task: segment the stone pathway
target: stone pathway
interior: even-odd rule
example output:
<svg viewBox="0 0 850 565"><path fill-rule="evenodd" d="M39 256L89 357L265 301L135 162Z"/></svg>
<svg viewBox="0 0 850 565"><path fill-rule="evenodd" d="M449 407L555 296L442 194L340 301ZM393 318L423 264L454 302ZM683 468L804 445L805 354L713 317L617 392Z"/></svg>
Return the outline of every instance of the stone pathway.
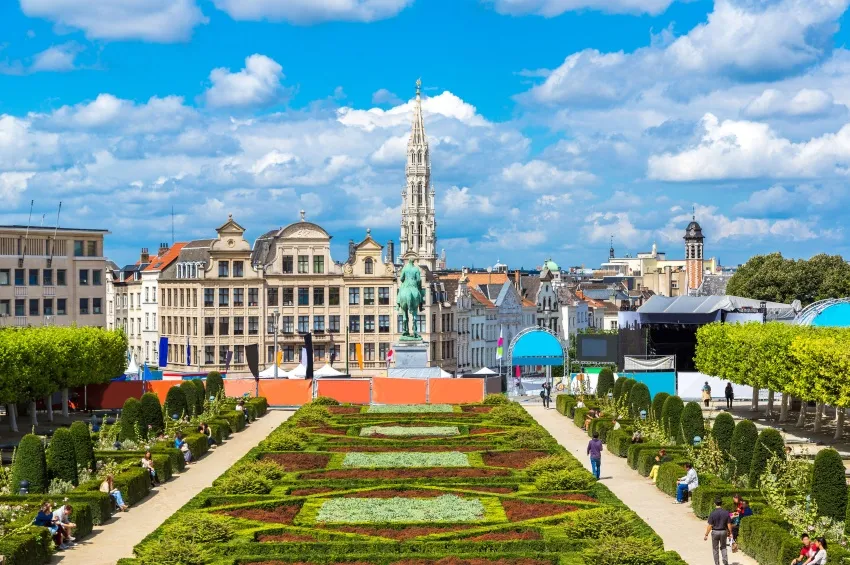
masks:
<svg viewBox="0 0 850 565"><path fill-rule="evenodd" d="M649 524L664 541L665 549L678 552L685 561L692 565L709 565L713 563L710 541L703 541L706 523L694 515L689 505L675 505L673 499L660 491L644 477L629 467L625 458L619 458L605 451L602 457L601 475L603 483L627 505ZM589 468L589 460L585 454L589 439L586 433L575 426L572 421L559 414L554 408L546 411L540 404L522 403L527 411L561 444ZM730 550L728 554L730 565L757 565L756 561L740 552L733 554Z"/></svg>
<svg viewBox="0 0 850 565"><path fill-rule="evenodd" d="M273 410L213 450L206 456L170 481L155 488L145 500L134 506L126 513L117 513L104 525L96 526L92 534L86 537L70 550L55 554L51 562L66 565L114 565L118 559L133 556L132 549L174 513L202 490L210 486L212 482L289 417L293 412Z"/></svg>

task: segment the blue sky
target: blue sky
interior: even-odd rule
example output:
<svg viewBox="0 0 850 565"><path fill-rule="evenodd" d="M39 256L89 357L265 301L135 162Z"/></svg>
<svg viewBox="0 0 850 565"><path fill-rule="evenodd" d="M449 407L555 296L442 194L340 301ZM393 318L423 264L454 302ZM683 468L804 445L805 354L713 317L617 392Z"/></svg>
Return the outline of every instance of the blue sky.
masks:
<svg viewBox="0 0 850 565"><path fill-rule="evenodd" d="M707 236L706 253L729 265L745 261L751 254L778 250L789 256L847 252L847 175L850 170L850 54L843 25L849 0L166 0L111 0L108 6L88 0L18 0L0 3L0 197L6 203L2 223L25 223L32 198L37 216L53 217L59 199L63 201L62 226L96 226L112 230L106 252L120 263L133 261L139 249L170 240L173 205L177 241L206 237L231 214L254 236L297 219L299 209L334 234L334 257L342 260L347 239L361 240L367 227L381 241L397 239L405 143L414 80L422 76L438 209L438 234L451 266L493 264L498 258L512 266L534 267L550 255L563 265L596 265L605 258L611 234L618 252L645 251L654 241L671 255L681 255L681 236L693 206Z"/></svg>

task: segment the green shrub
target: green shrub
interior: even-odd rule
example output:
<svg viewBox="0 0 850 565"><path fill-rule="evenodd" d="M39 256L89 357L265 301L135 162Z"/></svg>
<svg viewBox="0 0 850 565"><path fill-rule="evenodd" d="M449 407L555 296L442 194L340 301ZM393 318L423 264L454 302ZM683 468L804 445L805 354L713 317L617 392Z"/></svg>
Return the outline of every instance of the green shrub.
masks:
<svg viewBox="0 0 850 565"><path fill-rule="evenodd" d="M634 418L639 418L641 411L646 411L647 417L649 417L651 406L651 400L649 388L645 383L638 382L634 385L633 385L629 394L629 398L631 413Z"/></svg>
<svg viewBox="0 0 850 565"><path fill-rule="evenodd" d="M271 490L273 485L267 478L257 473L230 473L216 481L215 485L223 494L253 494L257 495L268 494Z"/></svg>
<svg viewBox="0 0 850 565"><path fill-rule="evenodd" d="M666 399L662 412L662 426L667 436L678 443L682 442L680 421L682 412L684 408L684 404L681 398L677 396L671 396Z"/></svg>
<svg viewBox="0 0 850 565"><path fill-rule="evenodd" d="M756 487L767 466L767 462L775 455L781 458L785 459L784 448L784 442L779 431L771 428L767 428L760 433L754 449L751 461L749 476L749 486Z"/></svg>
<svg viewBox="0 0 850 565"><path fill-rule="evenodd" d="M556 411L561 414L567 416L569 412L569 408L576 405L578 401L574 396L567 394L559 394L555 396Z"/></svg>
<svg viewBox="0 0 850 565"><path fill-rule="evenodd" d="M650 449L638 451L637 457L636 470L643 476L648 476L653 466L656 464L655 457L662 447L656 445L654 449ZM683 455L683 449L674 447L665 447L668 457L675 457Z"/></svg>
<svg viewBox="0 0 850 565"><path fill-rule="evenodd" d="M624 382L627 380L624 376L616 379L613 388L613 398L618 401L620 399Z"/></svg>
<svg viewBox="0 0 850 565"><path fill-rule="evenodd" d="M137 432L141 430L141 406L138 399L130 397L124 403L118 423L120 426L119 438L121 441L128 440L137 441L141 439Z"/></svg>
<svg viewBox="0 0 850 565"><path fill-rule="evenodd" d="M254 409L256 417L262 417L267 413L268 409L268 401L264 396L257 397L251 398L246 401L246 405Z"/></svg>
<svg viewBox="0 0 850 565"><path fill-rule="evenodd" d="M512 447L520 449L545 449L551 445L551 436L546 432L540 428L535 426L530 428L513 430L505 434L505 439Z"/></svg>
<svg viewBox="0 0 850 565"><path fill-rule="evenodd" d="M224 394L224 383L221 374L217 371L210 371L206 378L206 394L210 397L216 397L220 394Z"/></svg>
<svg viewBox="0 0 850 565"><path fill-rule="evenodd" d="M746 554L752 557L761 565L786 565L798 556L801 547L799 539L789 534L787 530L773 522L757 516L750 516L741 521L738 541L741 548Z"/></svg>
<svg viewBox="0 0 850 565"><path fill-rule="evenodd" d="M613 371L609 367L605 367L599 372L597 383L596 394L597 398L606 398L609 392L614 390L615 380Z"/></svg>
<svg viewBox="0 0 850 565"><path fill-rule="evenodd" d="M228 423L233 433L238 432L243 430L245 426L245 418L242 412L234 410L221 412L218 417L225 419ZM293 421L291 417L289 421Z"/></svg>
<svg viewBox="0 0 850 565"><path fill-rule="evenodd" d="M134 551L140 565L202 565L209 562L209 553L203 544L188 542L187 540L168 536L162 536L156 539L137 546Z"/></svg>
<svg viewBox="0 0 850 565"><path fill-rule="evenodd" d="M307 435L294 428L279 428L268 435L266 439L262 441L260 445L262 449L270 451L299 451L304 450L309 440Z"/></svg>
<svg viewBox="0 0 850 565"><path fill-rule="evenodd" d="M329 397L319 396L311 401L311 404L315 405L326 406L335 406L340 405L339 401Z"/></svg>
<svg viewBox="0 0 850 565"><path fill-rule="evenodd" d="M699 518L706 519L715 508L715 499L720 496L723 501L723 507L730 511L734 509L732 498L733 493L737 493L750 503L751 508L756 501L762 500L760 491L756 489L736 489L732 485L724 483L713 485L701 485L691 493L692 507L695 515ZM754 512L761 514L759 511L754 510Z"/></svg>
<svg viewBox="0 0 850 565"><path fill-rule="evenodd" d="M811 492L813 499L817 503L818 513L837 521L843 521L846 515L847 505L847 485L845 475L845 469L840 455L835 449L822 449L817 455L814 462L812 479Z"/></svg>
<svg viewBox="0 0 850 565"><path fill-rule="evenodd" d="M538 476L535 481L535 485L539 491L581 490L585 490L591 487L597 480L587 471L583 469L566 469L568 470L552 471L543 473Z"/></svg>
<svg viewBox="0 0 850 565"><path fill-rule="evenodd" d="M191 416L198 414L197 410L198 400L198 391L195 385L190 381L184 381L178 386L183 392L185 399L187 409L186 413Z"/></svg>
<svg viewBox="0 0 850 565"><path fill-rule="evenodd" d="M172 386L168 391L165 402L165 409L167 417L172 418L176 415L180 419L184 415L189 414L186 395L181 386Z"/></svg>
<svg viewBox="0 0 850 565"><path fill-rule="evenodd" d="M314 426L319 425L326 424L331 421L331 415L328 409L324 406L312 404L308 404L303 406L290 417L289 421L295 424Z"/></svg>
<svg viewBox="0 0 850 565"><path fill-rule="evenodd" d="M90 427L86 422L76 421L70 427L70 432L73 439L76 459L78 467L86 468L93 472L95 469L96 463L91 435Z"/></svg>
<svg viewBox="0 0 850 565"><path fill-rule="evenodd" d="M165 429L162 407L158 396L154 393L145 393L140 400L140 425L142 433L145 437L156 437L157 434Z"/></svg>
<svg viewBox="0 0 850 565"><path fill-rule="evenodd" d="M661 392L656 394L652 402L652 413L654 417L657 422L662 422L663 406L666 401L671 395L665 392Z"/></svg>
<svg viewBox="0 0 850 565"><path fill-rule="evenodd" d="M281 480L285 473L285 469L279 464L271 460L259 459L261 460L250 461L239 464L233 467L230 472L232 473L236 472L255 473L260 475L271 481Z"/></svg>
<svg viewBox="0 0 850 565"><path fill-rule="evenodd" d="M656 485L661 491L671 496L676 496L678 479L685 475L686 471L680 463L668 462L660 466L657 478Z"/></svg>
<svg viewBox="0 0 850 565"><path fill-rule="evenodd" d="M699 437L703 440L706 439L705 428L701 405L696 402L688 402L683 408L680 421L681 431L680 436L684 445L693 445L694 437Z"/></svg>
<svg viewBox="0 0 850 565"><path fill-rule="evenodd" d="M76 456L76 452L74 444L74 439L69 429L65 428L58 428L54 433L48 445L45 455L49 476L51 480L57 478L71 483L77 486L78 480L78 476Z"/></svg>
<svg viewBox="0 0 850 565"><path fill-rule="evenodd" d="M735 476L743 476L749 473L753 453L758 436L758 432L754 423L749 420L741 420L736 423L731 442L730 451L730 456L733 461Z"/></svg>
<svg viewBox="0 0 850 565"><path fill-rule="evenodd" d="M582 552L585 562L597 565L665 565L667 558L663 551L663 546L653 539L628 537L611 536L596 542Z"/></svg>
<svg viewBox="0 0 850 565"><path fill-rule="evenodd" d="M631 444L628 449L627 460L628 465L633 469L637 469L639 456L640 452L645 451L649 451L655 454L662 448L658 443L647 442L643 443Z"/></svg>
<svg viewBox="0 0 850 565"><path fill-rule="evenodd" d="M712 429L712 435L717 442L718 446L725 456L729 455L731 449L732 437L734 433L735 423L734 418L728 412L722 412L716 416Z"/></svg>
<svg viewBox="0 0 850 565"><path fill-rule="evenodd" d="M628 510L609 506L577 511L569 514L562 524L566 537L573 539L598 539L613 536L629 537L638 533L635 524L640 521L635 514Z"/></svg>
<svg viewBox="0 0 850 565"><path fill-rule="evenodd" d="M630 409L630 405L631 391L635 384L637 384L637 381L631 378L627 378L623 383L620 393L621 394L621 398L625 404L627 409Z"/></svg>
<svg viewBox="0 0 850 565"><path fill-rule="evenodd" d="M605 443L607 442L607 436L609 432L613 427L612 420L605 418L597 418L591 420L587 430L588 436L592 437L594 433L598 433L601 440Z"/></svg>
<svg viewBox="0 0 850 565"><path fill-rule="evenodd" d="M501 425L520 425L529 422L529 415L521 406L515 403L511 403L504 405L496 405L487 415L489 420L493 423Z"/></svg>
<svg viewBox="0 0 850 565"><path fill-rule="evenodd" d="M187 445L192 456L193 460L197 460L209 451L209 445L207 437L205 434L196 433L192 432L193 433L186 433L183 438Z"/></svg>
<svg viewBox="0 0 850 565"><path fill-rule="evenodd" d="M191 379L189 382L194 386L196 390L195 401L195 414L198 415L202 414L204 410L204 406L206 398L206 392L203 381L202 379Z"/></svg>
<svg viewBox="0 0 850 565"><path fill-rule="evenodd" d="M207 513L182 513L173 521L167 524L163 529L166 536L172 537L194 543L205 544L226 542L234 536L230 517Z"/></svg>
<svg viewBox="0 0 850 565"><path fill-rule="evenodd" d="M15 459L12 470L12 491L17 492L22 480L29 481L29 493L47 493L48 479L47 466L43 442L41 438L32 434L26 434L20 441L16 451Z"/></svg>
<svg viewBox="0 0 850 565"><path fill-rule="evenodd" d="M28 565L46 563L50 562L52 543L48 528L33 526L22 527L20 531L9 533L0 538L0 555L5 556L4 565Z"/></svg>
<svg viewBox="0 0 850 565"><path fill-rule="evenodd" d="M524 470L530 477L535 478L545 473L567 470L572 470L581 468L581 463L576 459L569 455L555 455L544 457L533 460Z"/></svg>
<svg viewBox="0 0 850 565"><path fill-rule="evenodd" d="M574 424L581 429L584 425L589 409L585 407L586 408L576 408L574 413L573 420Z"/></svg>
<svg viewBox="0 0 850 565"><path fill-rule="evenodd" d="M626 457L630 446L631 446L631 435L622 429L612 430L607 433L607 439L606 443L608 451L620 457Z"/></svg>
<svg viewBox="0 0 850 565"><path fill-rule="evenodd" d="M507 404L511 401L503 394L487 394L483 400L481 404L488 405L498 405Z"/></svg>

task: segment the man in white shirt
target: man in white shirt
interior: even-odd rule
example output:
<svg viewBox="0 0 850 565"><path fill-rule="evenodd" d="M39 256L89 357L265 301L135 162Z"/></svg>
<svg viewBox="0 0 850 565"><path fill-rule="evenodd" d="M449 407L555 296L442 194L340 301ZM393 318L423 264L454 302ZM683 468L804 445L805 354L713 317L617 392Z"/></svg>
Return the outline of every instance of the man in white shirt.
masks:
<svg viewBox="0 0 850 565"><path fill-rule="evenodd" d="M70 521L72 510L72 506L68 504L64 504L57 508L53 513L54 518L58 519L58 523L64 528L66 542L67 541L74 543L75 539L76 538L72 537L73 530L76 526L76 524Z"/></svg>
<svg viewBox="0 0 850 565"><path fill-rule="evenodd" d="M683 503L687 500L687 495L698 487L698 478L696 470L693 467L691 463L685 463L685 467L688 471L684 477L678 479L677 492L677 503Z"/></svg>

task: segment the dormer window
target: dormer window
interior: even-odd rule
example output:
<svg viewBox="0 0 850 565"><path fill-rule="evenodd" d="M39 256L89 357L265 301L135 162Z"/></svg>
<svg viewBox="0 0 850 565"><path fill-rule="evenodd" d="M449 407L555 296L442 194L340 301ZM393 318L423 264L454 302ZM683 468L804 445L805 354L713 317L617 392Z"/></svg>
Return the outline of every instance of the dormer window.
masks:
<svg viewBox="0 0 850 565"><path fill-rule="evenodd" d="M365 274L374 274L374 264L372 259L367 257L364 261L364 266Z"/></svg>
<svg viewBox="0 0 850 565"><path fill-rule="evenodd" d="M218 276L224 278L229 276L229 261L218 261Z"/></svg>

